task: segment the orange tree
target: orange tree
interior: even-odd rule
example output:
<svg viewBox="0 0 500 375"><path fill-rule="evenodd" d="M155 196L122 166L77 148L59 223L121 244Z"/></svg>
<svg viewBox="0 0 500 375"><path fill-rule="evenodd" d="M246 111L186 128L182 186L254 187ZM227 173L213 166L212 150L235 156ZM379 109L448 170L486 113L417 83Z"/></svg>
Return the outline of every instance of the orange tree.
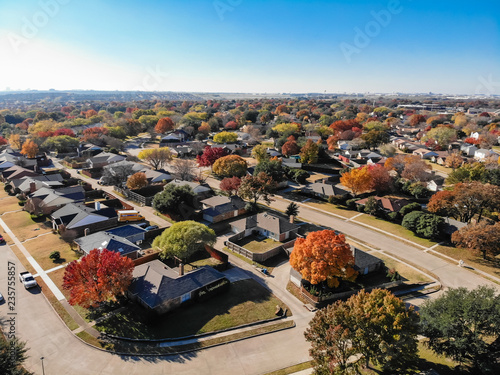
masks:
<svg viewBox="0 0 500 375"><path fill-rule="evenodd" d="M460 247L465 248L477 253L481 252L484 260L489 253L493 257L500 253L500 223L496 223L491 225L483 221L483 222L468 225L453 233L451 238L453 243Z"/></svg>
<svg viewBox="0 0 500 375"><path fill-rule="evenodd" d="M66 267L63 279L63 288L70 291L70 298L68 302L72 305L79 305L85 308L92 306L97 306L99 303L114 299L125 292L131 283L134 264L130 258L122 256L114 251L94 249L87 255L82 257L80 261L73 261Z"/></svg>
<svg viewBox="0 0 500 375"><path fill-rule="evenodd" d="M329 287L335 287L339 285L338 278L352 281L356 278L357 273L354 269L354 264L355 260L350 245L345 242L345 237L341 234L337 235L333 230L323 230L310 233L305 239L301 238L297 239L290 257L290 263L293 268L301 273L303 279L307 280L312 284L317 284L327 280Z"/></svg>
<svg viewBox="0 0 500 375"><path fill-rule="evenodd" d="M162 134L166 132L174 129L175 125L172 119L168 117L164 117L164 118L159 119L155 127L155 132L158 133Z"/></svg>
<svg viewBox="0 0 500 375"><path fill-rule="evenodd" d="M35 158L38 153L39 149L37 144L32 140L27 140L23 145L22 147L21 154L25 155L28 158Z"/></svg>
<svg viewBox="0 0 500 375"><path fill-rule="evenodd" d="M362 168L353 169L349 172L345 172L340 178L340 182L345 186L351 189L355 196L361 193L371 190L372 186L372 177L368 168L366 166Z"/></svg>
<svg viewBox="0 0 500 375"><path fill-rule="evenodd" d="M147 179L145 173L143 172L137 172L129 177L127 180L126 184L127 188L132 189L139 189L144 187L148 185Z"/></svg>
<svg viewBox="0 0 500 375"><path fill-rule="evenodd" d="M247 162L241 157L237 155L229 155L217 159L213 165L213 171L217 176L224 177L232 177L234 176L241 177L245 175L247 170Z"/></svg>

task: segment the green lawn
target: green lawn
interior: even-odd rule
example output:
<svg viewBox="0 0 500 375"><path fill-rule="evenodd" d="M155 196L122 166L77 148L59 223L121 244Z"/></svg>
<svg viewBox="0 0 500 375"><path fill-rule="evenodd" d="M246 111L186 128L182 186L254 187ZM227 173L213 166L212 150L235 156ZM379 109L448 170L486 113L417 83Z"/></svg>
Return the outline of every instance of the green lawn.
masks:
<svg viewBox="0 0 500 375"><path fill-rule="evenodd" d="M203 302L196 303L190 306L182 307L159 317L149 316L141 306L133 305L126 311L97 324L95 328L101 331L120 336L134 338L172 338L217 331L275 317L274 312L277 305L287 307L266 289L254 280L244 280L232 283L228 291Z"/></svg>
<svg viewBox="0 0 500 375"><path fill-rule="evenodd" d="M412 231L406 229L400 225L376 218L372 216L364 214L365 215L360 216L353 220L354 222L358 222L367 224L382 230L398 236L426 247L431 247L437 243L424 238L417 237Z"/></svg>
<svg viewBox="0 0 500 375"><path fill-rule="evenodd" d="M256 236L252 235L239 240L236 244L254 253L264 253L282 244L281 243L272 239L268 238L264 238L261 236Z"/></svg>

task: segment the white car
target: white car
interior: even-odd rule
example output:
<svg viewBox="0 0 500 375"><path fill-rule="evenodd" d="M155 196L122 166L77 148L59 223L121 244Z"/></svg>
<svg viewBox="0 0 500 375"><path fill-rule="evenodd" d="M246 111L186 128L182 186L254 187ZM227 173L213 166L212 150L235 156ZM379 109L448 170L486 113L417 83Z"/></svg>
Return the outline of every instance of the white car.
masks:
<svg viewBox="0 0 500 375"><path fill-rule="evenodd" d="M4 300L4 298L2 294L0 292L0 302L3 302Z"/></svg>

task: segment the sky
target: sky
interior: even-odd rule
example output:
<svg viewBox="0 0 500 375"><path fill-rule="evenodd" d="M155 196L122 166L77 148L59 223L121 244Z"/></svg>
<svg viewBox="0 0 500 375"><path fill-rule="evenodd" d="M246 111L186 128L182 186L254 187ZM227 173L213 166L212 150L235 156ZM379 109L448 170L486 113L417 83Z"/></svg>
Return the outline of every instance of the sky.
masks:
<svg viewBox="0 0 500 375"><path fill-rule="evenodd" d="M284 93L326 92L331 93L353 93L432 92L436 93L500 95L500 4L498 0L483 1L413 0L360 1L236 0L84 0L0 0L0 90L50 89L65 90L79 89L207 92Z"/></svg>

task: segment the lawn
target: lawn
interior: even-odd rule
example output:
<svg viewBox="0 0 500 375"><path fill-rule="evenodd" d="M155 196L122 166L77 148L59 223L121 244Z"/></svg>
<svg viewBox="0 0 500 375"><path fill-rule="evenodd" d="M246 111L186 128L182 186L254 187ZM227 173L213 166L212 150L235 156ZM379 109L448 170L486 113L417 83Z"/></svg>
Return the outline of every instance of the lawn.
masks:
<svg viewBox="0 0 500 375"><path fill-rule="evenodd" d="M59 265L79 259L80 255L71 249L69 244L63 240L57 235L50 233L31 240L27 240L24 244L25 247L44 270L48 270ZM48 257L54 251L60 251L61 258L57 263Z"/></svg>
<svg viewBox="0 0 500 375"><path fill-rule="evenodd" d="M394 269L409 283L420 283L420 282L424 283L433 281L421 272L410 267L390 257L384 255L380 253L373 253L371 254L383 260L385 264L388 269Z"/></svg>
<svg viewBox="0 0 500 375"><path fill-rule="evenodd" d="M0 197L0 215L6 213L6 212L17 211L21 210L23 208L18 204L19 200L14 196L11 196L3 197L4 196Z"/></svg>
<svg viewBox="0 0 500 375"><path fill-rule="evenodd" d="M281 243L272 239L261 236L250 235L236 242L236 244L254 253L264 253L281 245Z"/></svg>
<svg viewBox="0 0 500 375"><path fill-rule="evenodd" d="M490 260L484 260L481 255L477 255L466 249L463 249L450 246L446 246L440 245L433 249L437 252L448 256L454 258L457 262L462 259L465 263L465 266L470 266L477 269L488 273L496 277L500 277L500 260L493 260L490 256Z"/></svg>
<svg viewBox="0 0 500 375"><path fill-rule="evenodd" d="M276 305L286 308L284 304L266 289L254 280L243 280L231 284L230 288L227 292L203 302L199 302L189 306L182 307L159 317L149 315L141 306L129 303L129 310L113 316L106 320L96 324L95 328L108 333L124 337L143 339L152 338L156 339L181 337L217 331L267 319L274 318Z"/></svg>
<svg viewBox="0 0 500 375"><path fill-rule="evenodd" d="M393 234L403 238L409 241L414 242L421 245L425 247L431 247L437 243L424 238L417 237L412 231L406 229L400 225L393 223L380 219L374 217L369 215L362 215L353 220L353 222L358 222L367 224L379 229Z"/></svg>
<svg viewBox="0 0 500 375"><path fill-rule="evenodd" d="M11 230L21 242L29 238L32 238L41 234L47 233L52 231L50 221L40 222L35 222L30 218L30 214L24 211L20 212L10 213L2 215L2 218Z"/></svg>
<svg viewBox="0 0 500 375"><path fill-rule="evenodd" d="M349 219L359 214L359 212L347 209L337 205L325 202L319 201L313 200L315 201L310 201L306 203L308 205L314 208L316 208L335 214Z"/></svg>

